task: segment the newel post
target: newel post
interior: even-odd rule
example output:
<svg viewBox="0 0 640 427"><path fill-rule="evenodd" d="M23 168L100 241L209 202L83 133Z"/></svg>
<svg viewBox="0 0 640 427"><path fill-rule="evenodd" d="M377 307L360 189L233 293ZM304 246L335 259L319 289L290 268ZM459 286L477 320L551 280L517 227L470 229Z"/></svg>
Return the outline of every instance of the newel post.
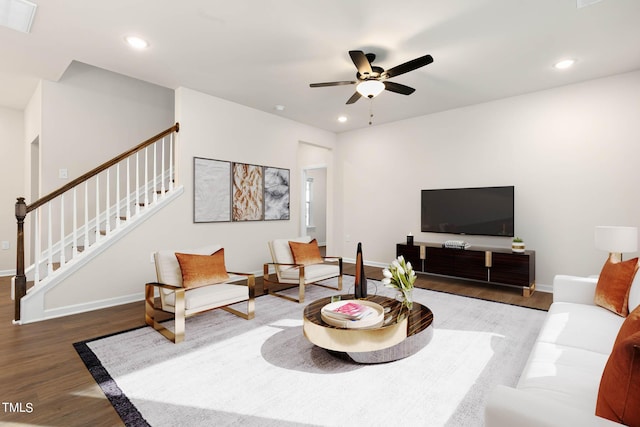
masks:
<svg viewBox="0 0 640 427"><path fill-rule="evenodd" d="M24 197L18 197L15 207L15 214L17 221L17 256L16 267L15 288L15 292L14 296L15 300L15 321L20 321L20 316L21 300L26 294L26 282L24 256L24 220L27 214L27 206Z"/></svg>

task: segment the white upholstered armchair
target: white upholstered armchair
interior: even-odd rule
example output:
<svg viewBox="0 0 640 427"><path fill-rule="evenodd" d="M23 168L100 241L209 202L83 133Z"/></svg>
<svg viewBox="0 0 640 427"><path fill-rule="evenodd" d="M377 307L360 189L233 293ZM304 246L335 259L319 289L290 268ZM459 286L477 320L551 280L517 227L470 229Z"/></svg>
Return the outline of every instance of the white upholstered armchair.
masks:
<svg viewBox="0 0 640 427"><path fill-rule="evenodd" d="M147 283L145 287L145 321L174 343L178 343L184 340L186 317L216 308L220 308L246 319L254 319L255 295L255 278L253 274L227 272L224 263L224 249L218 244L197 249L176 251L172 250L159 251L154 254L157 282ZM156 315L158 310L174 314L174 333L158 323ZM247 301L246 313L228 306L243 301ZM159 289L160 307L156 307L155 296L155 289Z"/></svg>
<svg viewBox="0 0 640 427"><path fill-rule="evenodd" d="M343 268L342 263L342 257L321 256L316 240L307 236L291 239L278 239L268 242L269 248L273 262L264 264L263 275L265 292L297 302L304 303L305 286L309 284L316 284L338 290L342 289ZM283 285L299 285L299 292L298 299L276 293L271 285ZM336 288L319 284L317 282L334 277L338 277L338 284ZM276 281L271 280L269 270L272 266L275 271Z"/></svg>

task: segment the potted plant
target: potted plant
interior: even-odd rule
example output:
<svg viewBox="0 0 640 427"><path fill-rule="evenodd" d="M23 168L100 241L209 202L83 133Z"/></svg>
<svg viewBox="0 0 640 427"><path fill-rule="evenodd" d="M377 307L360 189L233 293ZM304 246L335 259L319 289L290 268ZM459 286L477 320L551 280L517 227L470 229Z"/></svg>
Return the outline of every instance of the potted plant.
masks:
<svg viewBox="0 0 640 427"><path fill-rule="evenodd" d="M523 240L519 237L514 237L512 243L512 252L517 253L524 253L525 251L525 244Z"/></svg>

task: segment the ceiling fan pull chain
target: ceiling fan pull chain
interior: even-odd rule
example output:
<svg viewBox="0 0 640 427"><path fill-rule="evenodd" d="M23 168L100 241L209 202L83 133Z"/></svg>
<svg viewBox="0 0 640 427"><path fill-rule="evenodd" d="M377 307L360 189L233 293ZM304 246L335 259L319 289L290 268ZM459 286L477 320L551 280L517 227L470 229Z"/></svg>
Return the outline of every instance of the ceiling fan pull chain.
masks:
<svg viewBox="0 0 640 427"><path fill-rule="evenodd" d="M372 125L373 117L373 98L370 98L369 115L369 125Z"/></svg>

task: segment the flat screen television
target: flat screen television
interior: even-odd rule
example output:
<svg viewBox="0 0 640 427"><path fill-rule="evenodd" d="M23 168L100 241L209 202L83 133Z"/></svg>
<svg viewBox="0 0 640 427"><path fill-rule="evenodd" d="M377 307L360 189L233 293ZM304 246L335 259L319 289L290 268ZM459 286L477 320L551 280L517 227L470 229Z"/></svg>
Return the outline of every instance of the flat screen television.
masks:
<svg viewBox="0 0 640 427"><path fill-rule="evenodd" d="M514 186L440 189L429 189L421 191L421 232L429 232L474 235L501 236L514 237Z"/></svg>

